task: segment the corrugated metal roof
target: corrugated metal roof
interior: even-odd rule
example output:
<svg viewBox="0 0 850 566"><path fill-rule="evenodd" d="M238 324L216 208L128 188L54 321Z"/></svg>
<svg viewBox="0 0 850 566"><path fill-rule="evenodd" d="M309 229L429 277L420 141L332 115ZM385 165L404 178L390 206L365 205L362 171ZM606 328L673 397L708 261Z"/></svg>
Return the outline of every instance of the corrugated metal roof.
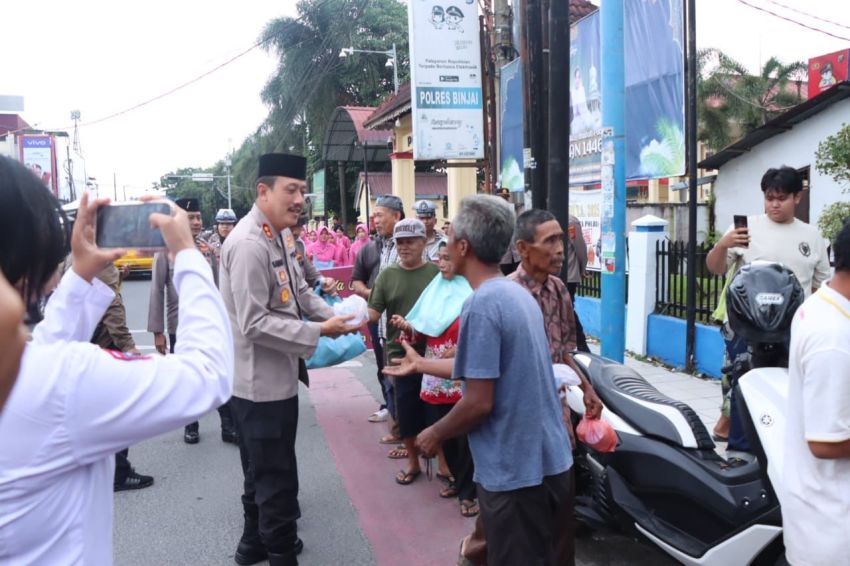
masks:
<svg viewBox="0 0 850 566"><path fill-rule="evenodd" d="M728 146L722 150L700 162L698 166L704 169L718 169L731 160L750 151L759 144L777 135L791 130L793 126L806 120L826 109L835 103L850 97L850 81L845 81L798 105L770 121L763 126L752 131L740 140Z"/></svg>
<svg viewBox="0 0 850 566"><path fill-rule="evenodd" d="M364 120L374 112L375 108L371 107L338 107L332 116L324 137L323 148L323 160L327 161L358 162L363 162L363 147L367 147L367 157L370 162L386 162L389 158L389 133L385 131L379 131L369 130L364 127Z"/></svg>

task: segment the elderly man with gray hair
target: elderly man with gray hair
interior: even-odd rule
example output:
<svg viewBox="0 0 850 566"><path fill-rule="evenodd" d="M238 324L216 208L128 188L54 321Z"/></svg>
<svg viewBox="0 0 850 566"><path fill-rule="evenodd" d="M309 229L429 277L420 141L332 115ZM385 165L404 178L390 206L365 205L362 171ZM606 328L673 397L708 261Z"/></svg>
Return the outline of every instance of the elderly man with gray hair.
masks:
<svg viewBox="0 0 850 566"><path fill-rule="evenodd" d="M464 199L458 215L453 219L447 247L457 273L464 276L476 292L464 304L452 377L465 380L464 396L444 418L417 435L417 447L427 455L433 455L444 440L467 433L475 465L475 478L487 544L486 562L491 566L523 564L564 565L574 564L573 533L570 525L573 508L571 473L572 459L570 445L555 387L553 371L541 310L530 293L501 274L499 263L512 240L516 216L510 205L497 197L480 195ZM431 362L441 367L420 367L435 376L453 364L448 359ZM408 349L408 359L416 356ZM460 554L469 557L463 548Z"/></svg>

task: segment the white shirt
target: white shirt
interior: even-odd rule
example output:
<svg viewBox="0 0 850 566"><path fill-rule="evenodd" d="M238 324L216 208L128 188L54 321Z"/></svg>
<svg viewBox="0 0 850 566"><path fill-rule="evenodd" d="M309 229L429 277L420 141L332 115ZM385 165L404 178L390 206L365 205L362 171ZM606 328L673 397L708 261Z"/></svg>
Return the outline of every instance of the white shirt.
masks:
<svg viewBox="0 0 850 566"><path fill-rule="evenodd" d="M729 249L727 253L727 268L737 261L737 267L759 260L782 263L794 273L803 288L806 298L810 295L813 289L817 289L830 276L830 270L825 241L815 227L797 219L790 223L782 224L773 221L765 214L748 217L748 227L751 240L747 248L737 247ZM727 232L732 230L731 225Z"/></svg>
<svg viewBox="0 0 850 566"><path fill-rule="evenodd" d="M190 423L231 397L233 378L233 344L228 318L208 264L195 249L179 252L175 261L174 282L180 297L180 324L175 355L129 359L122 354L107 352L87 342L114 295L96 278L89 284L69 270L47 304L44 322L37 326L23 356L17 384L0 418L0 566L78 564L101 566L112 564L112 535L114 452Z"/></svg>
<svg viewBox="0 0 850 566"><path fill-rule="evenodd" d="M827 565L846 564L850 555L850 459L818 459L811 453L807 441L840 442L850 439L850 301L826 285L799 307L792 325L789 365L789 400L785 443L783 517L787 558L794 565Z"/></svg>

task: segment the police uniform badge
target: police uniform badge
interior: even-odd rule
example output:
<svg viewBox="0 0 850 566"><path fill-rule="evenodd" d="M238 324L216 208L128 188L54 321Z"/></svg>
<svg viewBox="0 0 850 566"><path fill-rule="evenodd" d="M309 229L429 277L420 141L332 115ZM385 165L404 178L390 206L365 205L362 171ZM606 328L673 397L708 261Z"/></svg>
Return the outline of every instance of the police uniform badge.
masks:
<svg viewBox="0 0 850 566"><path fill-rule="evenodd" d="M286 237L286 242L287 248L291 249L295 247L295 241L293 235L289 232Z"/></svg>
<svg viewBox="0 0 850 566"><path fill-rule="evenodd" d="M280 297L281 303L285 304L289 302L290 296L290 292L289 288L283 288L280 293Z"/></svg>
<svg viewBox="0 0 850 566"><path fill-rule="evenodd" d="M264 234L269 240L273 240L274 238L273 232L271 228L268 224L263 224L262 229L262 230Z"/></svg>
<svg viewBox="0 0 850 566"><path fill-rule="evenodd" d="M285 269L281 269L281 270L276 271L277 280L279 285L283 285L287 283L288 279L288 276Z"/></svg>

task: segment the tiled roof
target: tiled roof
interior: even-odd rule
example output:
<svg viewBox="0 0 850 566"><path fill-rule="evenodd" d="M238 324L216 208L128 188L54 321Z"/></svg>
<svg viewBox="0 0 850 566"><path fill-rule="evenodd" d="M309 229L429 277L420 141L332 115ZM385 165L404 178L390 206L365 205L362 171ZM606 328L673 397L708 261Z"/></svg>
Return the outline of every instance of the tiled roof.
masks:
<svg viewBox="0 0 850 566"><path fill-rule="evenodd" d="M365 127L371 129L381 129L391 127L391 122L411 109L411 84L408 82L401 85L397 94L394 94L385 99L364 122Z"/></svg>
<svg viewBox="0 0 850 566"><path fill-rule="evenodd" d="M586 0L569 0L570 23L572 24L597 10L597 6Z"/></svg>

